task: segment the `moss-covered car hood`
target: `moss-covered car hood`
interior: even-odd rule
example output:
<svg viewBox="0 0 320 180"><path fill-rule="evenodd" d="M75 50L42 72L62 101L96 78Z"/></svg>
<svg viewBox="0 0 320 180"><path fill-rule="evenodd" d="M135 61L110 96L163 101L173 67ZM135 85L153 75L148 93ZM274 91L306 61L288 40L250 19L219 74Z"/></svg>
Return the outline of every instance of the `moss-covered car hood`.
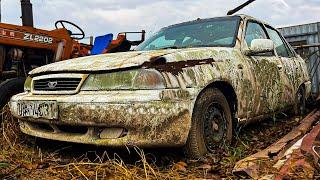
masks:
<svg viewBox="0 0 320 180"><path fill-rule="evenodd" d="M140 52L136 51L120 53L98 55L79 58L58 62L37 68L30 72L31 75L46 73L63 72L88 72L103 71L120 69L134 67L138 67L147 62L149 62L153 59L159 57L164 57L167 62L185 61L192 60L199 60L207 58L213 58L220 54L219 52L224 53L224 59L226 54L231 56L233 48L217 48L209 47L205 48L201 48L177 49L162 50L152 51L142 51Z"/></svg>

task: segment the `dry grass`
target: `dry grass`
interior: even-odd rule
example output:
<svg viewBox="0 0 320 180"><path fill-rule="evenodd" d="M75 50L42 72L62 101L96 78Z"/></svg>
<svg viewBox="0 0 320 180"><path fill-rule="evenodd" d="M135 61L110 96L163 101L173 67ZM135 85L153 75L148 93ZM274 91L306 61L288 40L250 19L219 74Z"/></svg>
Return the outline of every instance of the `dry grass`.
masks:
<svg viewBox="0 0 320 180"><path fill-rule="evenodd" d="M236 179L232 172L233 167L237 161L247 156L255 153L267 147L286 134L299 123L299 119L291 118L289 119L282 117L277 120L272 119L248 126L237 133L234 141L232 147L225 151L218 151L217 154L198 161L186 160L182 154L173 149L167 149L163 152L153 149L151 154L138 148L129 148L123 152L118 150L114 151L106 150L102 148L92 147L89 148L85 145L79 145L38 139L22 134L19 129L17 122L10 114L7 106L1 114L1 116L4 120L1 126L0 145L0 179L88 179L193 179L200 178L219 179L223 178L228 179Z"/></svg>
<svg viewBox="0 0 320 180"><path fill-rule="evenodd" d="M4 178L9 179L23 178L28 179L38 178L71 179L193 179L197 176L190 175L185 171L181 171L181 166L173 164L161 170L153 163L148 162L143 150L136 148L131 149L133 156L138 156L140 160L134 163L126 164L119 155L114 154L111 158L106 151L99 155L96 152L96 157L88 157L87 153L83 154L78 157L69 158L69 157L64 158L63 155L64 148L51 152L44 151L35 143L35 139L20 133L16 119L11 116L7 106L1 114L1 115L4 120L1 126L0 147L0 179Z"/></svg>

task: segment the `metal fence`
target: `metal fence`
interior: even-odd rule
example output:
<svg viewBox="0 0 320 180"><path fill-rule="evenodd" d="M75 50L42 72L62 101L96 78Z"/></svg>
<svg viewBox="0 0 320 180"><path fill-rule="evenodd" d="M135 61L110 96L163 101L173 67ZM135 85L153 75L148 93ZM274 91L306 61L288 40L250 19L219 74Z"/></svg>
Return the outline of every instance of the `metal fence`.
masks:
<svg viewBox="0 0 320 180"><path fill-rule="evenodd" d="M279 28L279 30L282 34L293 47L300 56L305 59L308 65L309 72L312 79L312 93L313 97L317 97L319 95L320 87L320 31L320 22L316 23L306 24L300 25L287 27Z"/></svg>

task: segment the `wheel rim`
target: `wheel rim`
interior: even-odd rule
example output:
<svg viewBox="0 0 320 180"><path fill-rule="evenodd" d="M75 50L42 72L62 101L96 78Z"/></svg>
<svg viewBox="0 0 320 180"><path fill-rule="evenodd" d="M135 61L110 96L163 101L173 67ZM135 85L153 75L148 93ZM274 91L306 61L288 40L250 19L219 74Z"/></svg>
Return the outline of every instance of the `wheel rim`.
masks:
<svg viewBox="0 0 320 180"><path fill-rule="evenodd" d="M215 103L212 103L206 110L206 112L204 118L204 136L205 144L207 148L211 152L217 148L221 148L225 139L226 135L226 124L225 113L223 109L219 104Z"/></svg>

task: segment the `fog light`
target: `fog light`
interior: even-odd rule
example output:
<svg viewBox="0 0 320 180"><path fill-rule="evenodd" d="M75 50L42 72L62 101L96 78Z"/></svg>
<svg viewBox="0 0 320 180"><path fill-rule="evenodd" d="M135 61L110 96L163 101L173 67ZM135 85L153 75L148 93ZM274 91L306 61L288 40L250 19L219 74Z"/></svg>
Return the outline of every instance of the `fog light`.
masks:
<svg viewBox="0 0 320 180"><path fill-rule="evenodd" d="M123 128L107 128L103 129L100 133L100 138L103 139L116 139L124 136L127 135L127 130Z"/></svg>

